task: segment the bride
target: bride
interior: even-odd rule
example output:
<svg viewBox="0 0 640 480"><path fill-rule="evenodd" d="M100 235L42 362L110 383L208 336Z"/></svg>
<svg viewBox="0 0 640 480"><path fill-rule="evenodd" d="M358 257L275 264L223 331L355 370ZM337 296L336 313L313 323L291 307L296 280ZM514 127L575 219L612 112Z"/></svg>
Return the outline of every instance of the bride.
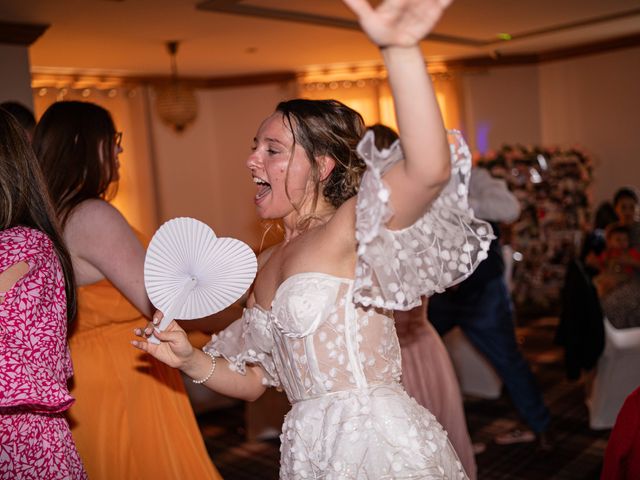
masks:
<svg viewBox="0 0 640 480"><path fill-rule="evenodd" d="M377 151L371 132L366 134L362 116L339 102L296 99L281 103L259 127L247 166L257 187L254 206L262 219L281 219L285 230L285 241L260 254L258 272L244 316L212 339L202 351L192 348L183 330L174 321L165 332L154 332L161 342L158 346L144 341L151 329L137 329L134 345L219 393L247 400L257 399L269 386L284 389L292 406L283 424L280 478L289 479L467 478L445 432L432 415L407 395L400 384L401 360L392 311L419 305L421 295L429 295L465 278L485 255L491 235L490 226L473 218L465 197L470 164L468 148L457 134L447 137L418 42L429 33L451 0L384 0L375 9L365 0L343 0L358 17L365 34L381 49L393 95L403 149L396 143L389 150Z"/></svg>

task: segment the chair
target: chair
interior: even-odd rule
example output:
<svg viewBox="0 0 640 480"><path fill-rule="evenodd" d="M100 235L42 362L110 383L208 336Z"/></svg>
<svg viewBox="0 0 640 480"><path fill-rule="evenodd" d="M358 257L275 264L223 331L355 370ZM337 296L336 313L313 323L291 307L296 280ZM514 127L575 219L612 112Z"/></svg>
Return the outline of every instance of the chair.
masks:
<svg viewBox="0 0 640 480"><path fill-rule="evenodd" d="M484 356L472 345L459 327L455 327L443 337L443 341L450 355L460 386L462 393L482 398L493 399L500 397L501 392L502 382L492 366Z"/></svg>
<svg viewBox="0 0 640 480"><path fill-rule="evenodd" d="M595 430L612 428L614 424L618 413L623 404L626 397L640 385L640 327L621 329L615 329L605 317L604 321L605 339L605 349L598 363L590 394L586 401L589 411L589 417L590 427Z"/></svg>

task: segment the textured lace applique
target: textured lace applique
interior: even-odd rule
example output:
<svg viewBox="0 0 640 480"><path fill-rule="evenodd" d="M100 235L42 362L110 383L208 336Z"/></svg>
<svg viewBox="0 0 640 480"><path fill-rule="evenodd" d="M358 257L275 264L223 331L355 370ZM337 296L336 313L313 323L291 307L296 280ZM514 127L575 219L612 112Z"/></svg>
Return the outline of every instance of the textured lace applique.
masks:
<svg viewBox="0 0 640 480"><path fill-rule="evenodd" d="M249 309L245 309L242 317L217 334L213 335L211 340L202 350L227 359L231 370L246 375L246 364L253 364L260 365L264 372L263 382L265 386L279 387L278 376L272 355L273 343L273 336L271 330L270 312L256 307Z"/></svg>
<svg viewBox="0 0 640 480"><path fill-rule="evenodd" d="M389 204L389 192L382 179L385 171L403 156L398 143L381 153L374 148L373 134L366 135L359 146L359 152L369 165L358 194L356 235L359 243L355 281L315 272L296 274L279 286L270 311L257 307L245 310L243 317L212 339L204 349L229 360L231 370L245 374L247 363L260 365L264 371L264 384L283 388L293 405L283 425L280 479L321 478L329 479L396 478L462 479L467 478L445 432L430 413L410 399L399 385L401 370L400 349L390 309L409 309L420 302L420 296L437 292L466 278L484 257L493 236L489 225L474 218L467 202L467 190L471 165L469 151L457 133L452 133L452 179L426 214L411 227L398 231L391 231L384 227L393 214Z"/></svg>
<svg viewBox="0 0 640 480"><path fill-rule="evenodd" d="M382 178L384 174L391 166L402 158L402 151L399 142L380 152L375 146L373 132L368 132L358 146L358 151L368 167L359 190L356 211L356 236L359 245L354 288L354 301L360 305L397 310L407 310L420 304L421 295L432 295L467 278L487 255L490 242L494 237L489 224L474 217L467 198L471 164L471 154L459 131L449 131L449 137L452 163L450 181L422 218L406 229L395 231L387 229L385 225L393 214L389 201L390 193Z"/></svg>

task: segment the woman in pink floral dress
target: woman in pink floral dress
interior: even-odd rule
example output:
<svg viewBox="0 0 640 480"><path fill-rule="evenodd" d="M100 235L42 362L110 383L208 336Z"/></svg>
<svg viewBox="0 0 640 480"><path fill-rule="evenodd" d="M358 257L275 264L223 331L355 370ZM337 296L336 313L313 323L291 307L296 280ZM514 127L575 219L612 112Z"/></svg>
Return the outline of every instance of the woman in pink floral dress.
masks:
<svg viewBox="0 0 640 480"><path fill-rule="evenodd" d="M87 478L63 413L74 402L67 389L67 380L73 373L66 340L68 319L73 317L75 306L74 285L69 254L62 242L36 160L22 129L8 113L0 108L0 479L74 479Z"/></svg>

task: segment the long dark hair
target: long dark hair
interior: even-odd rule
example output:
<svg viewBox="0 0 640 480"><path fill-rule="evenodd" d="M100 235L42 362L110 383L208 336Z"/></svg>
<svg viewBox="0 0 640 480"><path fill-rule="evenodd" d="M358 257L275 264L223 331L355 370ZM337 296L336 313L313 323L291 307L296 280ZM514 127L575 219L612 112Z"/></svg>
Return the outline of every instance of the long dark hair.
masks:
<svg viewBox="0 0 640 480"><path fill-rule="evenodd" d="M111 116L107 110L91 102L66 101L52 104L46 111L36 126L33 142L33 147L39 161L61 224L65 225L72 210L84 200L95 198L107 199L115 193L117 170L115 151L115 127Z"/></svg>
<svg viewBox="0 0 640 480"><path fill-rule="evenodd" d="M337 100L322 100L295 99L278 103L276 111L282 113L287 126L293 134L293 146L301 144L310 162L312 179L315 185L312 211L315 210L321 187L323 196L336 208L357 193L362 175L366 167L356 152L356 148L365 131L364 121L360 114ZM322 184L320 182L320 169L317 159L326 155L334 159L335 166L329 178Z"/></svg>
<svg viewBox="0 0 640 480"><path fill-rule="evenodd" d="M76 309L76 299L75 282L70 255L62 239L61 231L36 158L23 129L9 113L0 107L0 228L4 230L20 225L39 230L51 239L64 273L67 305L67 317L70 322L74 318Z"/></svg>

